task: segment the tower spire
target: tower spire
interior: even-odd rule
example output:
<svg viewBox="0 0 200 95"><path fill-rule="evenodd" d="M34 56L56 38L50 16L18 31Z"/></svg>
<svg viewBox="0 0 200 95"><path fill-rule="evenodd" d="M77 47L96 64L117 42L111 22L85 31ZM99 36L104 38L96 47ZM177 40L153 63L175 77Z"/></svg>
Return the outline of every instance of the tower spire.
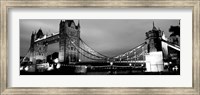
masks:
<svg viewBox="0 0 200 95"><path fill-rule="evenodd" d="M62 20L61 19L60 24L62 24Z"/></svg>
<svg viewBox="0 0 200 95"><path fill-rule="evenodd" d="M78 20L78 25L77 25L80 30L80 20Z"/></svg>
<svg viewBox="0 0 200 95"><path fill-rule="evenodd" d="M154 24L154 20L153 23L153 27L155 27Z"/></svg>
<svg viewBox="0 0 200 95"><path fill-rule="evenodd" d="M156 28L154 24L154 20L153 22L153 30L156 30Z"/></svg>

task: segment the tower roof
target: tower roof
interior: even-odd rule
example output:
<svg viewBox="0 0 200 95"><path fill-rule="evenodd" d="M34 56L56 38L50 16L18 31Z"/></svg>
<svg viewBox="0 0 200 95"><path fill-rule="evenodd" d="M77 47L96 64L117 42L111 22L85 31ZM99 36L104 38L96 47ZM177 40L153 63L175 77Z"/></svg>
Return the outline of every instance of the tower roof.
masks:
<svg viewBox="0 0 200 95"><path fill-rule="evenodd" d="M78 25L76 26L80 27L80 20L78 20Z"/></svg>
<svg viewBox="0 0 200 95"><path fill-rule="evenodd" d="M37 38L42 38L44 35L41 28L40 28L37 33L36 36L37 34Z"/></svg>
<svg viewBox="0 0 200 95"><path fill-rule="evenodd" d="M67 21L69 27L70 26L71 26L72 23L74 23L74 20L65 20L65 24Z"/></svg>
<svg viewBox="0 0 200 95"><path fill-rule="evenodd" d="M61 24L64 22L61 20L60 23Z"/></svg>
<svg viewBox="0 0 200 95"><path fill-rule="evenodd" d="M78 19L78 25L77 23L76 29L80 29L80 21Z"/></svg>
<svg viewBox="0 0 200 95"><path fill-rule="evenodd" d="M154 24L154 20L153 23L153 29L151 30L157 30L157 29Z"/></svg>

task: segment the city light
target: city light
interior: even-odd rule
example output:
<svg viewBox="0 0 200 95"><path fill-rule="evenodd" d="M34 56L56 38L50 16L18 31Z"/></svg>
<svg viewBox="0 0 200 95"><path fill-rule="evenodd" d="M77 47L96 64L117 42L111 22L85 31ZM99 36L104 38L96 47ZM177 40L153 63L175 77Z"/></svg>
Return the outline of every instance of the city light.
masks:
<svg viewBox="0 0 200 95"><path fill-rule="evenodd" d="M20 70L23 70L23 67L20 67Z"/></svg>
<svg viewBox="0 0 200 95"><path fill-rule="evenodd" d="M58 70L61 66L61 64L58 63L56 67Z"/></svg>
<svg viewBox="0 0 200 95"><path fill-rule="evenodd" d="M29 69L27 65L25 68L25 71L29 71L27 70Z"/></svg>
<svg viewBox="0 0 200 95"><path fill-rule="evenodd" d="M113 62L110 62L110 65L113 65Z"/></svg>
<svg viewBox="0 0 200 95"><path fill-rule="evenodd" d="M174 70L172 71L177 71L178 69L178 67L176 66L172 68Z"/></svg>
<svg viewBox="0 0 200 95"><path fill-rule="evenodd" d="M169 64L166 62L164 62L164 66L167 66Z"/></svg>
<svg viewBox="0 0 200 95"><path fill-rule="evenodd" d="M53 70L53 65L50 66L52 67L48 67L47 71L49 71Z"/></svg>
<svg viewBox="0 0 200 95"><path fill-rule="evenodd" d="M58 58L54 59L55 64L56 63L60 62L59 61Z"/></svg>

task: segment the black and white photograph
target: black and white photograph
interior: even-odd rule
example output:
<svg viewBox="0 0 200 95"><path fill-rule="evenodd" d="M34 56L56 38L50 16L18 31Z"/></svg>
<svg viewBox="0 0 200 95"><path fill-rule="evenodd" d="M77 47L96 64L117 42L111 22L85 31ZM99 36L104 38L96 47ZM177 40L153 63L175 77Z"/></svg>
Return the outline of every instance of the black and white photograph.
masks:
<svg viewBox="0 0 200 95"><path fill-rule="evenodd" d="M19 19L20 41L20 65L19 69L20 75L180 75L181 66L180 59L180 52L181 48L180 41L181 37L180 36L181 30L180 32L181 19Z"/></svg>

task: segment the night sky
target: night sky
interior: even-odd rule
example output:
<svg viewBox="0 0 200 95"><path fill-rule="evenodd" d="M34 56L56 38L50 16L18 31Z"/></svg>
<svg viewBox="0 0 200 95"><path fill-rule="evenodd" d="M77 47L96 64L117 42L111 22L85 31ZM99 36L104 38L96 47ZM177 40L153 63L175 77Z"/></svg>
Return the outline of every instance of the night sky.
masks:
<svg viewBox="0 0 200 95"><path fill-rule="evenodd" d="M80 19L81 33L81 37L90 47L103 54L109 56L113 56L118 55L144 42L146 37L145 38L145 33L150 30L151 30L153 26L153 21L157 29L160 28L160 30L164 31L165 34L167 38L169 37L170 33L169 34L169 29L171 25L175 26L179 25L179 20L148 20L124 19ZM25 56L30 46L30 41L32 32L38 31L41 28L44 34L49 34L59 32L59 27L60 19L20 19L20 56ZM60 44L57 43L50 45L48 47L48 54L52 54L54 52L58 52L59 50L59 45ZM79 20L75 20L76 26Z"/></svg>

